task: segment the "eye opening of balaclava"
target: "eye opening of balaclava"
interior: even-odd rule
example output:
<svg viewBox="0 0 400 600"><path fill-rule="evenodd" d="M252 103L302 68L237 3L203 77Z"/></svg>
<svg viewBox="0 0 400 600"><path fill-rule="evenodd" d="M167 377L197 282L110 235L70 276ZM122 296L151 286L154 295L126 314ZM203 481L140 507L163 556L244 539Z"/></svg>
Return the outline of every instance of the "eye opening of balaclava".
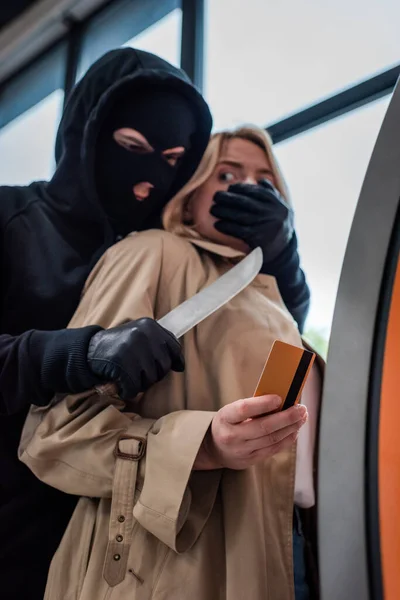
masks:
<svg viewBox="0 0 400 600"><path fill-rule="evenodd" d="M112 104L101 125L95 149L95 181L99 199L114 228L124 234L135 230L139 230L148 217L160 211L169 199L169 192L175 180L179 167L170 165L162 154L165 150L183 146L186 152L191 148L191 138L196 130L196 120L189 102L184 95L171 88L156 86L152 86L122 95ZM122 128L129 128L138 131L155 151L146 153L132 152L115 141L114 132ZM132 189L140 182L148 182L152 186L149 196L143 200L137 200Z"/></svg>

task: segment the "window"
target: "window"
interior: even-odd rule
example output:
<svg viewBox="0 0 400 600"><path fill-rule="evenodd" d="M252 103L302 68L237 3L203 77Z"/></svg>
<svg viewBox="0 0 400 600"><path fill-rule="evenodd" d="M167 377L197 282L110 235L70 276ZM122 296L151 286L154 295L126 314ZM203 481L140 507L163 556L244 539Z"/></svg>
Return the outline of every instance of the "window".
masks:
<svg viewBox="0 0 400 600"><path fill-rule="evenodd" d="M29 184L32 180L49 179L54 169L54 150L55 134L62 108L63 94L62 90L56 90L46 98L24 113L0 130L0 185L20 185Z"/></svg>
<svg viewBox="0 0 400 600"><path fill-rule="evenodd" d="M109 50L124 45L150 51L178 65L180 56L181 30L181 12L179 0L166 0L162 2L155 0L147 0L143 2L139 0L125 0L114 3L95 17L91 19L85 33L77 75L78 80L85 73L92 63Z"/></svg>
<svg viewBox="0 0 400 600"><path fill-rule="evenodd" d="M276 154L289 187L295 210L302 262L310 285L312 296L311 310L306 327L313 334L321 334L327 339L329 335L342 263L355 208L371 154L390 99L386 97L365 107L275 146Z"/></svg>
<svg viewBox="0 0 400 600"><path fill-rule="evenodd" d="M178 67L180 66L180 60L181 50L180 46L181 38L181 29L182 13L181 9L175 9L162 19L123 45L153 53L157 55Z"/></svg>
<svg viewBox="0 0 400 600"><path fill-rule="evenodd" d="M3 86L0 91L0 185L25 185L34 180L50 178L54 168L54 141L61 113L64 95L62 90L65 79L65 45L60 44L25 70Z"/></svg>
<svg viewBox="0 0 400 600"><path fill-rule="evenodd" d="M389 0L324 0L304 0L300 3L293 0L248 0L243 4L243 0L207 0L206 27L205 93L214 116L216 130L249 121L264 126L361 80L399 61L398 26L400 15L400 3Z"/></svg>

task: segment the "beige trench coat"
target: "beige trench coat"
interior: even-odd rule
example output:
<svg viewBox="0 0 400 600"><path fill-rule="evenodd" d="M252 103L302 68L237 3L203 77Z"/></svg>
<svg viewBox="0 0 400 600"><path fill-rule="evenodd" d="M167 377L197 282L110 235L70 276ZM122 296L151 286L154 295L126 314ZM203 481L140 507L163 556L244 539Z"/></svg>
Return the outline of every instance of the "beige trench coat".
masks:
<svg viewBox="0 0 400 600"><path fill-rule="evenodd" d="M119 399L89 393L66 397L46 409L31 408L21 439L20 458L41 480L67 493L82 496L49 570L46 600L180 600L293 600L292 523L296 447L272 457L259 466L242 471L222 470L192 473L192 465L216 410L237 399L252 396L272 343L277 338L301 346L297 326L283 304L274 277L259 275L251 285L213 315L183 337L186 373L171 373L135 402L125 406ZM80 305L70 324L73 328L95 323L108 328L142 316L159 318L220 276L240 255L239 251L207 242L182 239L162 231L151 231L131 235L106 252L88 279Z"/></svg>

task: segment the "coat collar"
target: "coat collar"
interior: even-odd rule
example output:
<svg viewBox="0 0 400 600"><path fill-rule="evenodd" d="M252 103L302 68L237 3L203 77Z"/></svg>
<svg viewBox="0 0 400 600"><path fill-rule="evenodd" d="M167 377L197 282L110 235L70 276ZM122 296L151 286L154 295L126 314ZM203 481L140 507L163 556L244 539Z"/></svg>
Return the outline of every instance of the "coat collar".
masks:
<svg viewBox="0 0 400 600"><path fill-rule="evenodd" d="M227 246L206 240L187 237L186 239L191 243L196 246L204 249L209 252L225 258L232 259L244 257L245 253Z"/></svg>

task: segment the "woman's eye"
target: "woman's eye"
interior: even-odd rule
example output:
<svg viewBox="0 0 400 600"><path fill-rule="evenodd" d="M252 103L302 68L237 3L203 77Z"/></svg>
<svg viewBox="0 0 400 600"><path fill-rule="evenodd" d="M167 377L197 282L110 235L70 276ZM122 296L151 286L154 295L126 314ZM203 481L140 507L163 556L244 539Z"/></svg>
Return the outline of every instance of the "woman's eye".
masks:
<svg viewBox="0 0 400 600"><path fill-rule="evenodd" d="M265 176L257 180L257 184L259 184L263 182L263 181L267 181L273 185L274 186L275 186L275 182L273 176L271 175L265 175Z"/></svg>
<svg viewBox="0 0 400 600"><path fill-rule="evenodd" d="M224 183L232 183L235 179L235 175L231 172L221 172L218 177L219 181L223 182Z"/></svg>

